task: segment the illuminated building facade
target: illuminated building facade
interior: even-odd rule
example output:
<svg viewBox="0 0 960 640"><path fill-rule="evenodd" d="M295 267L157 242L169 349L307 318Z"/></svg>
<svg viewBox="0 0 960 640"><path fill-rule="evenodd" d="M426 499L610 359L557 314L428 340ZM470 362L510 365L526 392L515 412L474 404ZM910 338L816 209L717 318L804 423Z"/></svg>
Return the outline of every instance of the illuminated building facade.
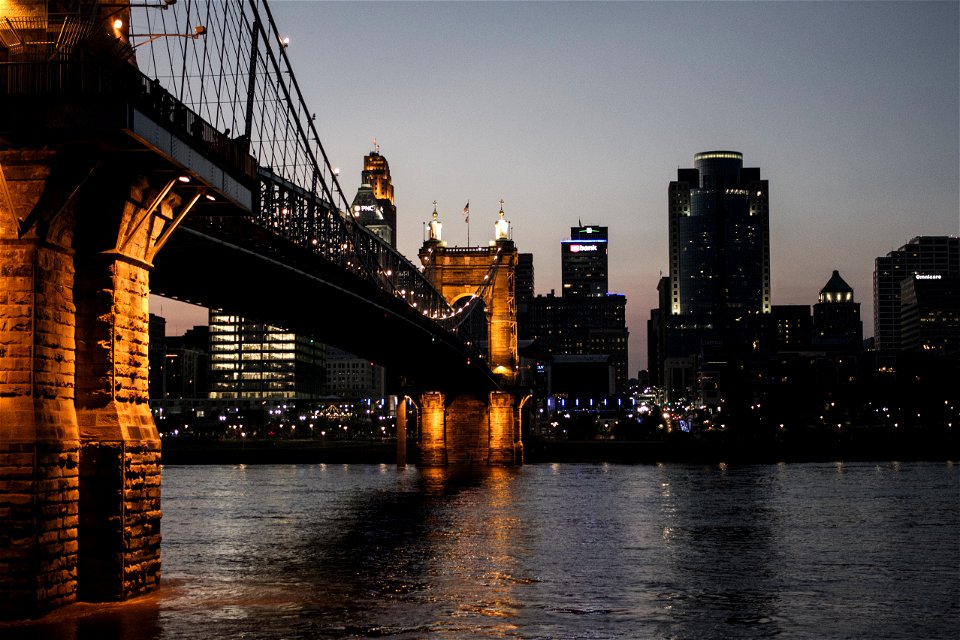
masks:
<svg viewBox="0 0 960 640"><path fill-rule="evenodd" d="M364 183L359 188L351 205L351 211L357 222L375 234L391 246L395 245L394 230L385 218L383 205L377 199L370 184ZM395 228L395 216L393 225Z"/></svg>
<svg viewBox="0 0 960 640"><path fill-rule="evenodd" d="M898 249L876 259L873 282L874 294L874 325L875 347L879 350L901 350L901 293L903 280L917 275L950 278L960 277L960 237L936 236L917 236Z"/></svg>
<svg viewBox="0 0 960 640"><path fill-rule="evenodd" d="M563 297L604 296L608 291L608 227L592 226L571 227L571 238L561 242L561 272Z"/></svg>
<svg viewBox="0 0 960 640"><path fill-rule="evenodd" d="M324 379L324 345L308 337L211 309L209 313L210 366L209 381L211 399L310 399L321 396Z"/></svg>
<svg viewBox="0 0 960 640"><path fill-rule="evenodd" d="M352 213L358 222L379 236L392 246L396 248L397 218L392 181L388 161L379 152L379 146L375 144L375 150L365 156L360 187L351 206Z"/></svg>

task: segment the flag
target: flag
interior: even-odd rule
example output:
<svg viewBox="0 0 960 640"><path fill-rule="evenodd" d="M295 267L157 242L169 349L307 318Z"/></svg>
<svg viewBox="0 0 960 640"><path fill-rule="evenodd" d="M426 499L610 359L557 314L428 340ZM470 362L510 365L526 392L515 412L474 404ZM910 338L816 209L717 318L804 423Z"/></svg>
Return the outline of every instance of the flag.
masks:
<svg viewBox="0 0 960 640"><path fill-rule="evenodd" d="M463 209L463 213L465 218L465 222L469 224L469 201L468 201Z"/></svg>

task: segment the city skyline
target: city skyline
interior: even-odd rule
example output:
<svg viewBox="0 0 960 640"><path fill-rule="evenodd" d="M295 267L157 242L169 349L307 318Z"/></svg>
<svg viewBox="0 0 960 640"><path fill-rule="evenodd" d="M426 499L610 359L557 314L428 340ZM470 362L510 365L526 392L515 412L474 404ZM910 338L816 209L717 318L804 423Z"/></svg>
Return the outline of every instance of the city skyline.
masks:
<svg viewBox="0 0 960 640"><path fill-rule="evenodd" d="M449 244L465 246L468 235L461 208L469 200L472 245L491 238L501 197L519 251L533 253L538 295L561 290L559 243L579 221L610 228L610 291L626 294L631 376L646 365L646 321L656 304L658 275L668 272L667 184L696 153L722 148L743 152L745 166L760 166L770 186L771 303L812 305L834 269L838 269L862 304L866 335L872 334L874 260L919 235L956 235L960 226L958 3L388 3L273 2L271 7L307 101L316 111L316 127L349 199L357 191L364 157L378 143L390 166L396 191L398 248L408 257L415 256L435 199ZM170 330L182 332L192 324L173 317ZM154 300L153 312L172 303Z"/></svg>

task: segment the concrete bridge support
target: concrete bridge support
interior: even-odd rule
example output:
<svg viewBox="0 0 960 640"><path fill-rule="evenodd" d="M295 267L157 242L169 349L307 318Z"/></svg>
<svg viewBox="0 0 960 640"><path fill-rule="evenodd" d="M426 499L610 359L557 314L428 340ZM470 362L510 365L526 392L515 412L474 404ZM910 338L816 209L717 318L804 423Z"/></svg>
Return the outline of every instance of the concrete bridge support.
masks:
<svg viewBox="0 0 960 640"><path fill-rule="evenodd" d="M76 599L115 600L139 594L155 586L160 578L160 442L147 404L147 304L149 257L157 226L135 222L145 213L144 201L155 193L143 180L128 181L118 190L118 172L107 170L105 183L97 185L96 159L86 150L0 151L0 617L25 617Z"/></svg>
<svg viewBox="0 0 960 640"><path fill-rule="evenodd" d="M514 393L493 391L483 399L467 393L448 398L439 392L430 392L420 395L420 465L426 467L471 465L508 466L523 464L523 453L520 431L519 403Z"/></svg>

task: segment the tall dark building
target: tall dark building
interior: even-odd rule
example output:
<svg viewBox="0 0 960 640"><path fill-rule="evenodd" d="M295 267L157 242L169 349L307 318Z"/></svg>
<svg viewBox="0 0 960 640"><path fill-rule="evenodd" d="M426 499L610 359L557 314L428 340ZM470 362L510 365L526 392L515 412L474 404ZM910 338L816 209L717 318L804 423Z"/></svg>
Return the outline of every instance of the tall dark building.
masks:
<svg viewBox="0 0 960 640"><path fill-rule="evenodd" d="M860 350L863 340L863 329L860 317L860 303L854 302L854 291L843 279L837 270L834 270L831 277L821 290L818 301L813 308L813 319L814 325L813 346L826 349Z"/></svg>
<svg viewBox="0 0 960 640"><path fill-rule="evenodd" d="M767 334L773 334L767 341L768 348L779 352L803 350L809 348L811 341L811 314L809 305L773 305L767 323Z"/></svg>
<svg viewBox="0 0 960 640"><path fill-rule="evenodd" d="M561 242L561 263L562 293L563 297L601 296L608 294L608 240L607 227L595 226L571 227L571 238Z"/></svg>
<svg viewBox="0 0 960 640"><path fill-rule="evenodd" d="M609 386L605 376L601 383L607 390L605 395L626 390L628 375L628 332L625 322L626 298L621 294L608 294L603 296L559 297L552 294L547 296L538 296L528 301L527 324L526 331L535 342L535 349L540 357L548 360L557 356L602 356L611 374ZM593 382L583 379L584 396L587 388L595 389ZM598 361L594 358L589 360L593 372ZM568 369L575 362L561 359ZM589 361L580 359L579 363L584 364Z"/></svg>
<svg viewBox="0 0 960 640"><path fill-rule="evenodd" d="M677 180L670 183L668 193L669 249L669 280L668 307L660 309L666 334L664 350L659 356L662 368L660 377L671 399L692 393L691 385L700 362L707 358L735 361L762 348L765 321L771 312L768 183L760 178L760 168L744 168L742 154L734 151L709 151L695 154L694 168L678 169Z"/></svg>
<svg viewBox="0 0 960 640"><path fill-rule="evenodd" d="M960 277L960 237L936 236L920 236L914 238L898 249L876 259L873 284L874 290L874 325L875 347L879 350L901 350L901 284L904 279L917 275L950 278Z"/></svg>
<svg viewBox="0 0 960 640"><path fill-rule="evenodd" d="M951 355L960 353L960 277L945 277L933 274L917 274L906 278L901 283L901 313L900 334L902 350L943 355Z"/></svg>
<svg viewBox="0 0 960 640"><path fill-rule="evenodd" d="M515 296L517 312L517 320L518 338L525 341L532 339L528 317L528 304L535 296L534 276L533 253L519 253L515 274Z"/></svg>
<svg viewBox="0 0 960 640"><path fill-rule="evenodd" d="M669 308L670 282L669 278L661 275L657 285L658 297L658 307L651 310L650 318L647 322L647 331L648 361L647 366L650 385L657 387L665 387L663 378L666 347L666 327L667 313Z"/></svg>
<svg viewBox="0 0 960 640"><path fill-rule="evenodd" d="M768 182L760 178L760 168L743 168L742 153L730 151L711 151L695 154L693 169L679 169L677 180L669 184L669 257L671 288L671 315L707 315L717 317L725 314L770 313L770 263Z"/></svg>
<svg viewBox="0 0 960 640"><path fill-rule="evenodd" d="M533 253L519 253L515 274L515 293L517 303L525 303L534 297L535 287L533 257Z"/></svg>

